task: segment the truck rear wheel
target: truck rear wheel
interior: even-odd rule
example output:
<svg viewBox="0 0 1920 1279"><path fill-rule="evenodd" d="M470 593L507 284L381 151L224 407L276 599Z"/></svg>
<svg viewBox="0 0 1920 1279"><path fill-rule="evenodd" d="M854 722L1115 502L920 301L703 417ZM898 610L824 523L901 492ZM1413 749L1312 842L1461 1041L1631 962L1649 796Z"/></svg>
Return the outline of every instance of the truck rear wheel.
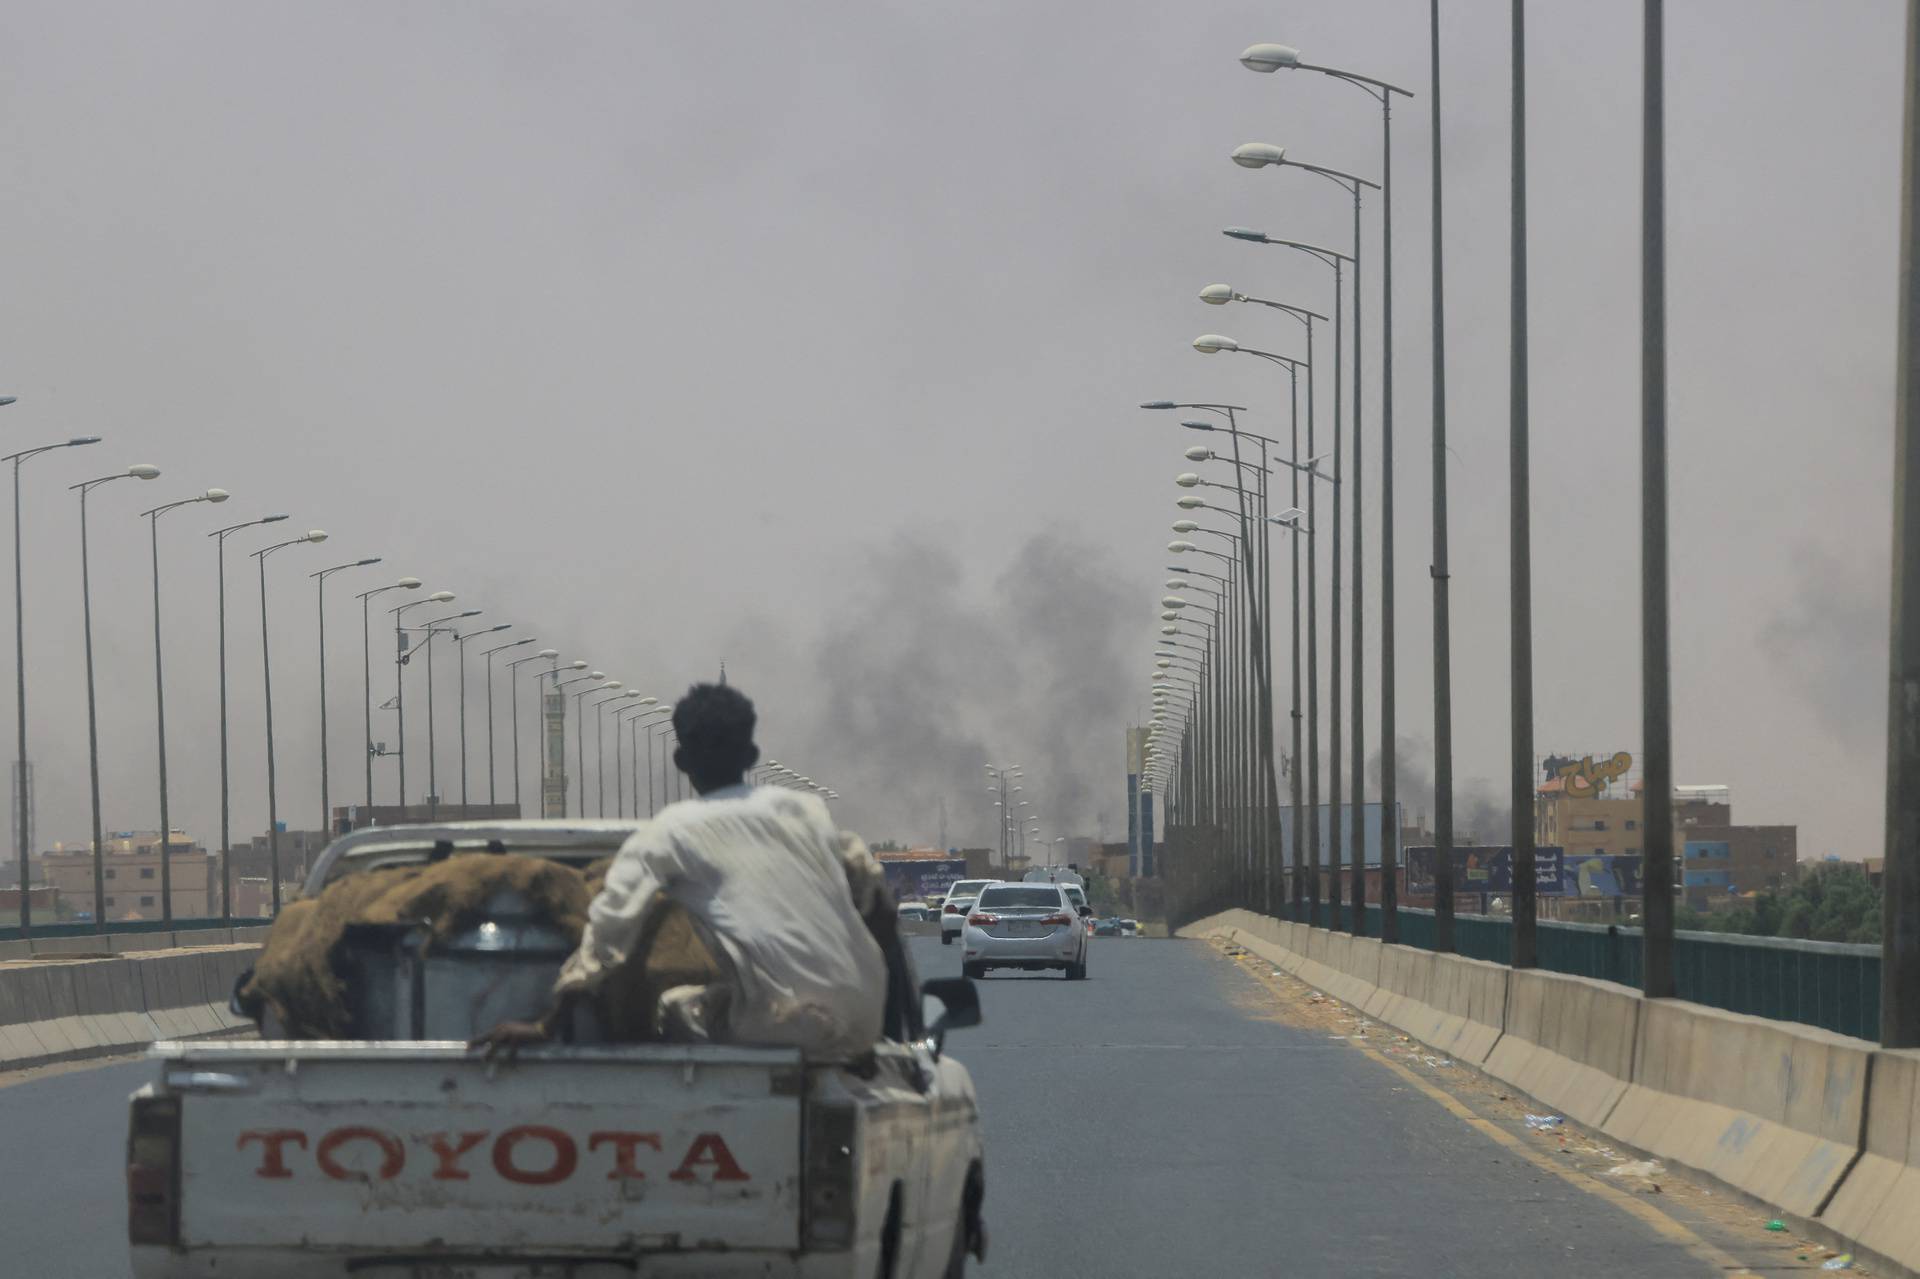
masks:
<svg viewBox="0 0 1920 1279"><path fill-rule="evenodd" d="M951 945L954 940L954 936L950 933L943 931L941 935L941 941L942 945Z"/></svg>

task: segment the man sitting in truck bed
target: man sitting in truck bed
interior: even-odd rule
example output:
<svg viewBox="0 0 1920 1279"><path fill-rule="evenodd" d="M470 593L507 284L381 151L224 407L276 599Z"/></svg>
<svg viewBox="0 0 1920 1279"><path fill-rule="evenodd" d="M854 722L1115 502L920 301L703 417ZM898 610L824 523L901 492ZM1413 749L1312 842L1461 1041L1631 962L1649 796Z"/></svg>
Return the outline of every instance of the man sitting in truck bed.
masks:
<svg viewBox="0 0 1920 1279"><path fill-rule="evenodd" d="M661 994L662 1025L670 1039L797 1047L818 1059L845 1059L868 1051L881 1033L888 978L885 960L861 915L873 913L882 882L878 867L857 840L842 838L818 797L782 788L749 786L743 778L759 757L752 737L756 719L751 701L729 685L699 684L676 704L672 718L678 741L673 761L687 775L699 798L670 805L624 843L591 907L580 944L556 981L557 1007L537 1024L506 1022L475 1042L491 1050L546 1039L572 1000L589 995L633 955L662 896L686 909L708 942L723 975L707 985L678 987Z"/></svg>

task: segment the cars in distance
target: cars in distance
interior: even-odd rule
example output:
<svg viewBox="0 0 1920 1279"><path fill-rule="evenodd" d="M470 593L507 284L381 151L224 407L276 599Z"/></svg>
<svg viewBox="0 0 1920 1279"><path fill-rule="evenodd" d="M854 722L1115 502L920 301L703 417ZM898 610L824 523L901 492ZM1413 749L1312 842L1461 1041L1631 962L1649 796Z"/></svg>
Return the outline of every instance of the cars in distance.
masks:
<svg viewBox="0 0 1920 1279"><path fill-rule="evenodd" d="M1089 933L1083 922L1091 913L1090 907L1075 905L1062 884L995 882L981 889L964 923L962 971L969 978L983 977L990 969L1003 967L1030 970L1062 969L1069 980L1083 980L1087 974Z"/></svg>
<svg viewBox="0 0 1920 1279"><path fill-rule="evenodd" d="M938 908L919 901L900 902L897 908L898 919L907 922L924 922L939 915Z"/></svg>
<svg viewBox="0 0 1920 1279"><path fill-rule="evenodd" d="M940 912L941 940L943 945L952 945L960 936L979 890L997 881L986 879L969 879L955 882L950 888L942 903Z"/></svg>
<svg viewBox="0 0 1920 1279"><path fill-rule="evenodd" d="M790 1048L611 1040L577 1018L573 1036L490 1062L466 1043L500 1018L535 1015L570 947L547 945L514 892L488 899L484 947L426 941L407 924L377 925L355 952L349 1038L287 1040L264 1012L261 1039L155 1043L148 1055L155 1077L131 1098L126 1185L131 1271L135 1279L270 1275L282 1279L351 1275L397 1279L597 1279L638 1275L911 1277L937 1279L962 1273L969 1252L984 1253L982 1144L974 1088L965 1067L943 1051L945 1031L978 1022L979 1000L963 977L931 981L916 991L910 954L891 952L884 1034L871 1053L852 1062L810 1060ZM367 828L337 840L320 856L304 887L310 897L344 876L491 849L582 867L616 852L634 823L547 821Z"/></svg>
<svg viewBox="0 0 1920 1279"><path fill-rule="evenodd" d="M1094 922L1093 935L1103 937L1116 937L1121 935L1121 921L1113 917L1105 917Z"/></svg>

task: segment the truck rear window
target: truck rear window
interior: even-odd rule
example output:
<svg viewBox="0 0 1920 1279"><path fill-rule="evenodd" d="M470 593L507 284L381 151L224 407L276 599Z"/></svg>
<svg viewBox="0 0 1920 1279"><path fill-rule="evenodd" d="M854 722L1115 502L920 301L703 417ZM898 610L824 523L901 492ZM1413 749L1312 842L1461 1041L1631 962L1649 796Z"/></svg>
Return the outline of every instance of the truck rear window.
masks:
<svg viewBox="0 0 1920 1279"><path fill-rule="evenodd" d="M1022 887L1018 886L1009 886L984 889L976 903L980 909L1002 908L1039 908L1058 907L1061 903L1060 890L1051 886Z"/></svg>

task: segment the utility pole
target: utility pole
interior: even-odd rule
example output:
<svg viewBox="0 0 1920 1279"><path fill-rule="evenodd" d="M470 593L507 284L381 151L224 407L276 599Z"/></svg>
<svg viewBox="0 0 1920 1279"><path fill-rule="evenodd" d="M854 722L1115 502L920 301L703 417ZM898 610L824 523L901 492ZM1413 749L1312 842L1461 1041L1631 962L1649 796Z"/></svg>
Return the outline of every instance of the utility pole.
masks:
<svg viewBox="0 0 1920 1279"><path fill-rule="evenodd" d="M1511 820L1512 936L1511 965L1517 969L1537 966L1534 834L1533 715L1530 553L1530 486L1528 394L1524 0L1511 0L1511 118L1510 429Z"/></svg>
<svg viewBox="0 0 1920 1279"><path fill-rule="evenodd" d="M1895 443L1888 762L1881 979L1881 1040L1887 1048L1920 1048L1920 291L1914 274L1920 269L1920 0L1909 0L1904 114L1897 389Z"/></svg>
<svg viewBox="0 0 1920 1279"><path fill-rule="evenodd" d="M1452 757L1444 320L1440 25L1439 0L1430 0L1431 122L1432 415L1432 547L1434 706L1434 780L1435 858L1433 872L1436 952L1449 953L1455 949L1454 933Z"/></svg>
<svg viewBox="0 0 1920 1279"><path fill-rule="evenodd" d="M1669 631L1664 218L1664 109L1663 0L1644 0L1642 260L1642 675L1644 771L1643 776L1643 887L1644 995L1667 998L1675 994L1673 967L1674 899Z"/></svg>

